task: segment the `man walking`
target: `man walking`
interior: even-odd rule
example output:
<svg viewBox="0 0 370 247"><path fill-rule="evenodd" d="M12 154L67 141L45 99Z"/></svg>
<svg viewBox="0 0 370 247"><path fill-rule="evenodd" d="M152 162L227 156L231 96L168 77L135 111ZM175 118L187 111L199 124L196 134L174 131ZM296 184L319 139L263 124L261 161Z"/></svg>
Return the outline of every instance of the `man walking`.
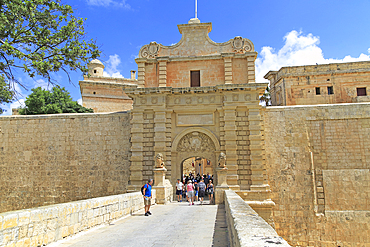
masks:
<svg viewBox="0 0 370 247"><path fill-rule="evenodd" d="M144 185L143 193L144 197L145 212L145 216L147 216L151 215L151 212L149 211L151 204L152 193L151 192L153 183L153 179L149 179L147 184Z"/></svg>
<svg viewBox="0 0 370 247"><path fill-rule="evenodd" d="M204 196L205 196L206 184L205 185L203 178L199 184L198 183L198 188L199 194L198 192L199 199L201 204L203 204Z"/></svg>
<svg viewBox="0 0 370 247"><path fill-rule="evenodd" d="M183 184L180 180L181 179L177 179L176 188L176 193L178 201L178 202L182 202L182 198Z"/></svg>

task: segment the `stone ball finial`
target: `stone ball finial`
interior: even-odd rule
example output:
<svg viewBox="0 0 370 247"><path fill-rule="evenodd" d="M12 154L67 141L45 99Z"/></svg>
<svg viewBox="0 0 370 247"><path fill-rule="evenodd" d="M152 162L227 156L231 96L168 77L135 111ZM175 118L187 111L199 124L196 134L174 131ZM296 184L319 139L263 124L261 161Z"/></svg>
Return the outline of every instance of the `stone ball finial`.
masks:
<svg viewBox="0 0 370 247"><path fill-rule="evenodd" d="M226 168L226 155L222 152L221 152L218 158L218 166L221 168Z"/></svg>
<svg viewBox="0 0 370 247"><path fill-rule="evenodd" d="M165 168L164 162L164 158L162 153L157 153L157 155L155 157L156 168Z"/></svg>
<svg viewBox="0 0 370 247"><path fill-rule="evenodd" d="M94 59L88 64L88 68L90 76L103 76L104 68L105 67L103 63L99 60L98 59Z"/></svg>
<svg viewBox="0 0 370 247"><path fill-rule="evenodd" d="M201 23L199 19L197 18L191 18L188 22L188 24L197 24Z"/></svg>

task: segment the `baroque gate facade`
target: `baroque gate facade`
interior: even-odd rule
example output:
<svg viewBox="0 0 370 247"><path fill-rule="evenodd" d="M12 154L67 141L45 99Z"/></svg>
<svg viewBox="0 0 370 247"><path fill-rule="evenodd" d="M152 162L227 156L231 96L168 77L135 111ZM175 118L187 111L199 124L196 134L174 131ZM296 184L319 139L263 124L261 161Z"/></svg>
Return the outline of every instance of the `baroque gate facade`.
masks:
<svg viewBox="0 0 370 247"><path fill-rule="evenodd" d="M125 92L133 101L133 108L131 112L131 159L129 191L138 191L145 181L154 176L155 163L154 158L158 153L163 154L166 170L166 177L173 186L181 175L181 164L186 158L199 156L211 161L217 185L217 159L222 151L227 156L227 183L230 188L238 191L243 190L269 193L269 187L266 175L262 108L259 104L259 96L264 93L267 84L255 83L255 60L257 56L252 41L238 36L224 43L214 43L208 35L212 28L212 23L202 23L197 19L191 19L188 24L178 25L182 38L176 45L166 46L153 42L142 47L136 60L138 67L137 88L125 88Z"/></svg>

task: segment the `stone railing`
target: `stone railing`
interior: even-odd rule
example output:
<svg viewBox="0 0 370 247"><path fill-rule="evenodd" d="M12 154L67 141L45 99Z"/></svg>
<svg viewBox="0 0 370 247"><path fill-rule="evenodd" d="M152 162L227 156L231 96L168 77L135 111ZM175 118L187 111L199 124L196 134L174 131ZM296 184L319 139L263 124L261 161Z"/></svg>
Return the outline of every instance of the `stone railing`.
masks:
<svg viewBox="0 0 370 247"><path fill-rule="evenodd" d="M111 222L111 221L131 214L144 208L143 198L140 192L123 194L97 198L47 206L23 210L0 213L0 246L39 246L46 245L77 233L99 225ZM155 201L155 190L153 190L153 201Z"/></svg>
<svg viewBox="0 0 370 247"><path fill-rule="evenodd" d="M279 236L273 228L264 220L238 195L233 190L226 190L224 195L225 197L225 206L228 229L230 244L232 247L247 246L276 246L285 247L290 246L283 238Z"/></svg>

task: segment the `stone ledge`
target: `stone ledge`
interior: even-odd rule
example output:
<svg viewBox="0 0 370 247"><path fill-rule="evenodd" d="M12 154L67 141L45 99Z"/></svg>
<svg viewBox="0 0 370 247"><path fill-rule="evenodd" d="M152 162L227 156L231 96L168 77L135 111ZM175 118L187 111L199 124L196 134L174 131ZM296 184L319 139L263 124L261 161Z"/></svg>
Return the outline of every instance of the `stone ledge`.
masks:
<svg viewBox="0 0 370 247"><path fill-rule="evenodd" d="M37 120L44 119L65 119L86 118L96 118L111 117L115 115L125 115L130 113L130 111L123 111L119 112L113 112L93 113L65 113L55 114L25 115L16 115L4 116L0 116L0 120L25 119L33 119Z"/></svg>
<svg viewBox="0 0 370 247"><path fill-rule="evenodd" d="M99 225L106 224L112 221L131 214L144 208L144 204L142 196L140 192L139 192L96 198L35 208L8 212L0 214L0 246L40 246L55 242L64 238ZM155 190L153 190L153 200L155 203L156 195Z"/></svg>
<svg viewBox="0 0 370 247"><path fill-rule="evenodd" d="M226 190L224 195L225 197L225 206L229 235L230 245L233 247L246 246L251 247L256 246L278 246L285 247L290 246L284 239L277 234L275 230L254 211L245 201L232 190Z"/></svg>

